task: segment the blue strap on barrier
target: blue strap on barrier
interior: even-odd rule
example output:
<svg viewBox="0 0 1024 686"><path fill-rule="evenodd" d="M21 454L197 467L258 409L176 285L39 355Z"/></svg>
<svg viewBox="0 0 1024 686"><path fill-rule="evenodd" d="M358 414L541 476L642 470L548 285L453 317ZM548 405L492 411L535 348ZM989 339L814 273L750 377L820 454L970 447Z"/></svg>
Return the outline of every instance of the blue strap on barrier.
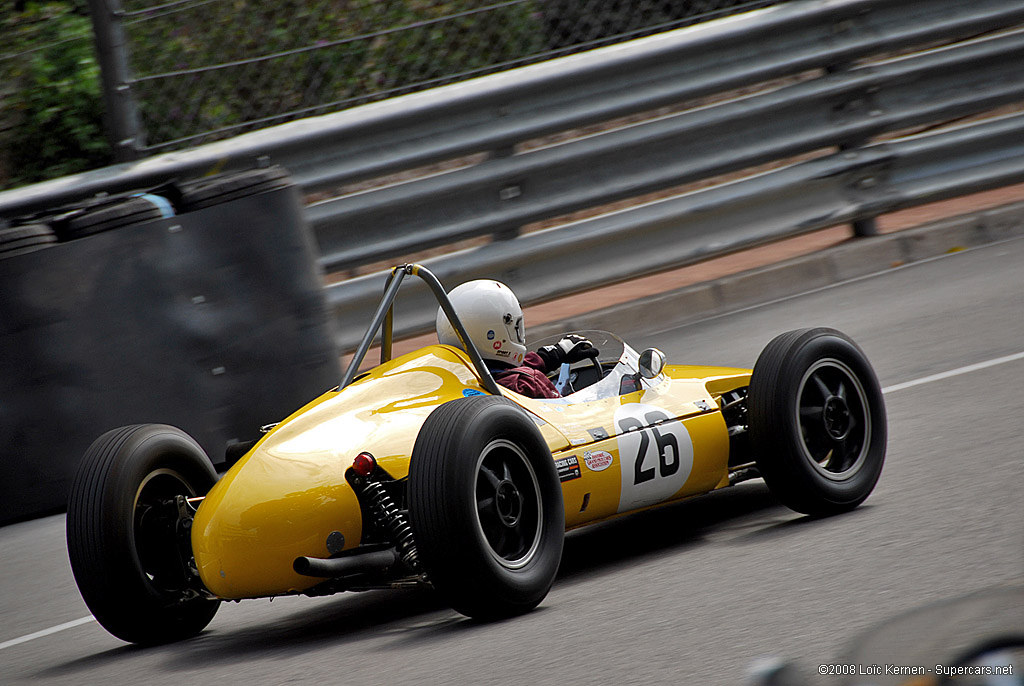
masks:
<svg viewBox="0 0 1024 686"><path fill-rule="evenodd" d="M175 216L175 213L172 204L164 197L147 193L140 193L133 196L144 199L150 202L159 209L163 218L171 218Z"/></svg>

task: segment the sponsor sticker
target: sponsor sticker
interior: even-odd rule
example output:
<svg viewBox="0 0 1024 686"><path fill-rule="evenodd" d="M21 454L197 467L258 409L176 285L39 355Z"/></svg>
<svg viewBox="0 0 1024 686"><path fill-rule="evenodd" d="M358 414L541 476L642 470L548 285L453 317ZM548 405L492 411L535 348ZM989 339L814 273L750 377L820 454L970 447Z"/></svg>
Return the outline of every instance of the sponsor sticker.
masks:
<svg viewBox="0 0 1024 686"><path fill-rule="evenodd" d="M502 341L495 341L492 347L496 350L500 349L502 345Z"/></svg>
<svg viewBox="0 0 1024 686"><path fill-rule="evenodd" d="M581 471L579 465L579 461L577 455L573 455L564 458L556 459L555 464L559 477L560 481L564 482L576 479L581 477Z"/></svg>
<svg viewBox="0 0 1024 686"><path fill-rule="evenodd" d="M492 330L488 330L487 335L487 340L494 340L495 336L495 332Z"/></svg>
<svg viewBox="0 0 1024 686"><path fill-rule="evenodd" d="M468 388L463 390L462 395L465 397L477 396L484 395L484 393L480 391L475 389Z"/></svg>
<svg viewBox="0 0 1024 686"><path fill-rule="evenodd" d="M599 472L605 470L612 464L613 458L611 454L602 450L595 450L593 451L584 451L583 456L586 466L592 471Z"/></svg>

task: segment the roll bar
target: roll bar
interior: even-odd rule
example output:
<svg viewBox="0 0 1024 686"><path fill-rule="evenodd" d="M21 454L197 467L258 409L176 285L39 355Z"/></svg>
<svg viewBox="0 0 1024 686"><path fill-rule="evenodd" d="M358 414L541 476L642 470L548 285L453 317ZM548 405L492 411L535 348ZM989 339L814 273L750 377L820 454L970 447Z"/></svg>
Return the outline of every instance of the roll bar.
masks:
<svg viewBox="0 0 1024 686"><path fill-rule="evenodd" d="M417 276L426 282L455 331L462 345L463 350L468 354L484 388L493 395L502 395L500 388L487 368L482 357L458 316L446 292L437 277L424 266L417 264L403 264L392 268L386 283L383 296L373 316L370 326L358 346L339 386L339 391L351 384L378 331L382 329L381 342L381 365L392 358L394 309L393 305L402 282L407 275Z"/></svg>

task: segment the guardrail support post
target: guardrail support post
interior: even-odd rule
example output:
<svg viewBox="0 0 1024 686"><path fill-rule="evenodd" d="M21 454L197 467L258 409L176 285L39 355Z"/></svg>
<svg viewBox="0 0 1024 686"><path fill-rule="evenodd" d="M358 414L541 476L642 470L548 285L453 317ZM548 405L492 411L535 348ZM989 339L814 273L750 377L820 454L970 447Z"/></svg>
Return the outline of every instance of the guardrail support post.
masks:
<svg viewBox="0 0 1024 686"><path fill-rule="evenodd" d="M865 237L874 236L878 234L876 218L872 217L867 219L855 220L852 224L855 236L860 237Z"/></svg>
<svg viewBox="0 0 1024 686"><path fill-rule="evenodd" d="M855 219L851 224L855 237L865 237L877 235L878 231L875 217ZM857 138L859 139L841 141L838 146L839 152L860 150L870 142L870 138ZM825 68L826 74L840 74L850 70L853 65L849 62L841 62L829 65ZM850 27L844 25L833 30L837 32L846 30Z"/></svg>
<svg viewBox="0 0 1024 686"><path fill-rule="evenodd" d="M137 108L131 93L130 85L127 45L122 22L123 12L119 0L89 0L89 11L93 26L94 40L101 73L103 96L106 108L106 124L108 137L115 161L124 162L138 159L144 146L144 141Z"/></svg>

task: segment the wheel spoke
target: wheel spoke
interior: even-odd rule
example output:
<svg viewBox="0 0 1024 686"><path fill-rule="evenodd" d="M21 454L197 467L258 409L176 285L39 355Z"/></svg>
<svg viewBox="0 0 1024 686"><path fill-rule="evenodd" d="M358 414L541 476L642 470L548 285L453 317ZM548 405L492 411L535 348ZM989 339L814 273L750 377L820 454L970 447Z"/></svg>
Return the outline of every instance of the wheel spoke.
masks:
<svg viewBox="0 0 1024 686"><path fill-rule="evenodd" d="M845 385L841 379L839 382L838 388L835 395L844 400L845 402L847 399L847 394Z"/></svg>
<svg viewBox="0 0 1024 686"><path fill-rule="evenodd" d="M823 406L804 406L800 408L800 417L807 419L818 419L821 417L824 410Z"/></svg>
<svg viewBox="0 0 1024 686"><path fill-rule="evenodd" d="M836 453L835 448L826 452L825 457L818 461L819 465L823 468L828 469L833 466L833 462Z"/></svg>
<svg viewBox="0 0 1024 686"><path fill-rule="evenodd" d="M827 458L827 454L830 449L828 437L820 430L815 429L805 431L804 436L804 443L810 455L815 461L820 463Z"/></svg>
<svg viewBox="0 0 1024 686"><path fill-rule="evenodd" d="M522 527L517 527L511 531L510 538L513 545L508 552L518 555L519 552L523 550L525 546L525 542L522 530Z"/></svg>
<svg viewBox="0 0 1024 686"><path fill-rule="evenodd" d="M842 459L843 457L842 466L843 470L850 468L855 462L861 447L861 442L851 435L846 440L841 447Z"/></svg>
<svg viewBox="0 0 1024 686"><path fill-rule="evenodd" d="M833 395L819 374L814 374L812 378L823 400L827 399Z"/></svg>
<svg viewBox="0 0 1024 686"><path fill-rule="evenodd" d="M497 516L497 511L495 505L495 497L489 497L478 500L477 504L477 508L483 522L484 517L492 518Z"/></svg>
<svg viewBox="0 0 1024 686"><path fill-rule="evenodd" d="M507 481L512 481L512 476L511 471L507 462L502 462L503 470L503 479Z"/></svg>
<svg viewBox="0 0 1024 686"><path fill-rule="evenodd" d="M504 557L507 553L509 542L509 528L502 526L497 533L496 540L492 546L498 554Z"/></svg>
<svg viewBox="0 0 1024 686"><path fill-rule="evenodd" d="M501 480L491 469L486 466L481 465L480 469L480 473L486 480L492 488L496 490Z"/></svg>

